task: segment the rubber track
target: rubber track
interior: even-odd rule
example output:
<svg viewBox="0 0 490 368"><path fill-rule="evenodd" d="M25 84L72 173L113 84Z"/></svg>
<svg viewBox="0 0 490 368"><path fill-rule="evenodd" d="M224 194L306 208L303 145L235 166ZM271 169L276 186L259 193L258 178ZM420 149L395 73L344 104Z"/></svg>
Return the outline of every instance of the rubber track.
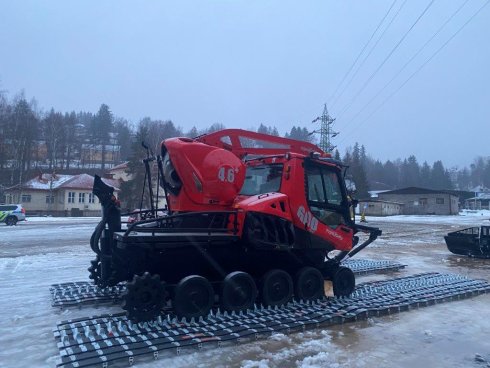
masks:
<svg viewBox="0 0 490 368"><path fill-rule="evenodd" d="M218 347L225 343L264 338L276 333L287 333L365 319L374 316L381 316L444 302L461 299L489 292L490 284L482 280L474 280L459 275L432 273L427 273L390 280L365 283L358 286L350 298L337 298L327 297L314 302L292 302L280 308L267 308L257 307L244 313L236 314L221 313L216 309L208 316L197 321L179 321L171 315L161 315L154 322L135 324L125 318L124 313L69 320L59 322L53 332L58 344L60 355L57 367L69 368L98 366L104 368L115 362L133 364L136 360L143 361L149 356L156 359L165 352L173 352L179 354L183 348L199 349L205 346Z"/></svg>
<svg viewBox="0 0 490 368"><path fill-rule="evenodd" d="M89 281L82 281L80 282L72 282L56 284L51 285L50 289L52 300L52 306L61 308L93 304L106 304L110 303L114 304L119 303L121 294L125 289L125 284L122 283L115 286L102 289L99 288ZM342 264L352 269L357 275L377 272L399 270L406 266L397 262L386 260L350 259Z"/></svg>

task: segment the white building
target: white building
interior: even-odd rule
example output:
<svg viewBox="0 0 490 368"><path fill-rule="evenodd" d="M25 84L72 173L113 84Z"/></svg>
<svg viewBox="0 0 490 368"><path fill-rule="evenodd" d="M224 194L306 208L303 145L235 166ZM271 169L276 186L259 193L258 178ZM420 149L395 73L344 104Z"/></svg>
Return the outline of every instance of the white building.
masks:
<svg viewBox="0 0 490 368"><path fill-rule="evenodd" d="M100 216L101 212L101 207L99 201L92 192L94 177L87 174L71 175L41 174L20 186L18 185L5 190L5 203L21 203L25 209L28 215L36 214L40 215L49 214L57 216ZM115 188L116 197L120 186L120 180L102 178L106 184Z"/></svg>

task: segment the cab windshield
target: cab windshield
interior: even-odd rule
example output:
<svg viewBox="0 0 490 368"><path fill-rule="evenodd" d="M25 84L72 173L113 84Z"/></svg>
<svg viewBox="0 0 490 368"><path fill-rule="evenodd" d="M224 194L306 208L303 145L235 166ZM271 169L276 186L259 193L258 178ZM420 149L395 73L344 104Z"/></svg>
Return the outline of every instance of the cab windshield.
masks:
<svg viewBox="0 0 490 368"><path fill-rule="evenodd" d="M240 194L249 196L272 192L279 192L280 188L283 169L283 164L271 164L269 165L248 166L246 170L246 177L242 188Z"/></svg>
<svg viewBox="0 0 490 368"><path fill-rule="evenodd" d="M306 172L307 186L308 204L313 215L325 224L333 228L345 223L344 214L344 209L346 202L344 198L340 183L340 178L339 173L334 170L328 168L328 166L308 166L305 171Z"/></svg>

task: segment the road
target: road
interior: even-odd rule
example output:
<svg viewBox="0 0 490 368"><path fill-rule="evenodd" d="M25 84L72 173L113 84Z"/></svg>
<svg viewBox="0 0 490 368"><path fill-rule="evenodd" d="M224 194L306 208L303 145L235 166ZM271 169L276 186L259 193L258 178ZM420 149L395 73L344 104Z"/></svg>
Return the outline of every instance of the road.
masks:
<svg viewBox="0 0 490 368"><path fill-rule="evenodd" d="M488 338L490 294L464 300L440 304L394 315L370 318L366 321L351 323L289 335L277 335L265 340L216 349L212 349L176 356L162 357L158 363L150 359L136 366L148 368L163 366L182 367L304 367L427 367L480 368L488 365L475 360L478 353L490 363L490 343ZM49 285L58 282L87 280L87 268L93 255L87 242L98 220L81 218L61 221L47 219L22 223L15 227L0 226L0 313L3 317L0 321L0 367L21 366L53 367L58 352L51 330L59 320L120 311L119 306L89 307L59 311L50 306ZM368 219L368 225L379 226L383 231L382 237L358 255L362 258L395 260L408 265L403 271L358 277L358 282L386 279L424 272L458 273L473 278L490 280L490 260L475 259L457 256L448 252L443 239L444 233L466 226L488 223L488 219L463 219L456 217L448 219L431 217L418 222L407 219Z"/></svg>
<svg viewBox="0 0 490 368"><path fill-rule="evenodd" d="M70 248L81 246L85 246L89 247L89 238L100 218L70 218L61 220L54 218L38 218L24 222L20 222L15 226L10 227L0 224L0 257L16 257L26 255L33 255L51 252L62 252L66 251Z"/></svg>

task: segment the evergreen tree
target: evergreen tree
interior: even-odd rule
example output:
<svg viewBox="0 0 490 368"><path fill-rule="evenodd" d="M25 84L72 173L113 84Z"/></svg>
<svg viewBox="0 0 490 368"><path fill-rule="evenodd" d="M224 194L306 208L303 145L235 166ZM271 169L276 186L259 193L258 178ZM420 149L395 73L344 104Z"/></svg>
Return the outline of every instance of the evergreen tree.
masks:
<svg viewBox="0 0 490 368"><path fill-rule="evenodd" d="M428 163L425 160L420 170L420 185L425 188L431 188L432 186L431 180L432 176L432 172L431 168Z"/></svg>
<svg viewBox="0 0 490 368"><path fill-rule="evenodd" d="M93 126L92 126L94 137L96 137L96 144L101 145L101 167L103 171L105 169L106 155L107 144L110 143L110 134L113 130L113 116L109 108L106 104L102 104L100 107L98 112L93 121Z"/></svg>
<svg viewBox="0 0 490 368"><path fill-rule="evenodd" d="M458 189L461 190L468 190L470 189L471 181L469 170L465 167L463 169L459 171L457 177Z"/></svg>
<svg viewBox="0 0 490 368"><path fill-rule="evenodd" d="M199 136L200 134L195 126L194 126L188 131L190 132L185 133L185 136L191 138L195 138Z"/></svg>
<svg viewBox="0 0 490 368"><path fill-rule="evenodd" d="M412 154L409 158L404 160L400 170L401 180L400 185L410 187L415 186L420 186L420 168L417 161L416 157Z"/></svg>
<svg viewBox="0 0 490 368"><path fill-rule="evenodd" d="M383 166L384 170L383 178L383 182L393 188L399 188L400 186L399 182L400 183L399 179L400 175L399 168L396 164L389 160L388 159Z"/></svg>
<svg viewBox="0 0 490 368"><path fill-rule="evenodd" d="M313 143L314 141L314 137L308 131L304 126L303 128L294 126L293 127L290 132L285 134L285 138L288 138Z"/></svg>
<svg viewBox="0 0 490 368"><path fill-rule="evenodd" d="M120 161L127 161L131 155L131 142L132 130L130 125L128 121L124 119L120 118L115 120L114 130L116 137L116 141L120 148Z"/></svg>
<svg viewBox="0 0 490 368"><path fill-rule="evenodd" d="M483 171L483 176L482 180L483 184L486 188L490 188L490 158L487 158L484 170Z"/></svg>
<svg viewBox="0 0 490 368"><path fill-rule="evenodd" d="M480 156L475 159L473 164L470 165L471 169L471 175L470 173L471 178L472 186L475 187L479 185L483 185L483 180L485 168L485 160L484 158Z"/></svg>
<svg viewBox="0 0 490 368"><path fill-rule="evenodd" d="M350 177L354 182L356 189L356 197L361 198L365 198L369 197L369 186L365 170L361 162L361 150L358 143L356 142L352 151L352 155L347 151L344 157L344 164L347 164L349 167L348 171Z"/></svg>
<svg viewBox="0 0 490 368"><path fill-rule="evenodd" d="M432 189L452 189L452 185L448 171L444 169L444 167L441 161L435 161L432 168L431 183Z"/></svg>
<svg viewBox="0 0 490 368"><path fill-rule="evenodd" d="M271 135L275 136L279 136L279 134L277 128L275 127L270 126L268 127L263 124L260 124L259 128L257 130L258 133Z"/></svg>

